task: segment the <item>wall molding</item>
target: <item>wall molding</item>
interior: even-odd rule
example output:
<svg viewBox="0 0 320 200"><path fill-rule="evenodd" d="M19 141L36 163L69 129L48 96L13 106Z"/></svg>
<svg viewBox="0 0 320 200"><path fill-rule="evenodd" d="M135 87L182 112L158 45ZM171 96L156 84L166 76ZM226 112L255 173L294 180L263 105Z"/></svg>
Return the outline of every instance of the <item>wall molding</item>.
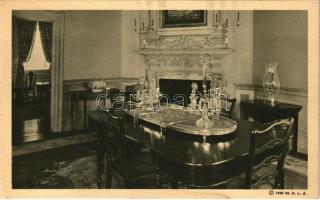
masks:
<svg viewBox="0 0 320 200"><path fill-rule="evenodd" d="M308 90L306 89L295 88L287 87L280 87L279 97L281 95L295 96L300 97L307 97L308 95ZM253 90L259 92L257 91L262 91L263 89L262 85L258 84L252 84L240 83L236 83L235 85L234 83L235 88L239 90Z"/></svg>
<svg viewBox="0 0 320 200"><path fill-rule="evenodd" d="M122 91L125 91L126 86L131 85L138 83L138 79L140 78L132 77L106 77L104 78L91 78L79 79L65 80L63 81L64 91L66 93L68 92L67 88L69 87L78 86L83 87L86 82L98 81L102 81L106 82L109 87L114 87L118 88Z"/></svg>
<svg viewBox="0 0 320 200"><path fill-rule="evenodd" d="M65 80L63 81L64 85L70 85L74 84L87 82L92 81L120 81L118 80L127 81L131 81L138 80L138 78L134 77L106 77L102 78L91 78L79 79L75 79Z"/></svg>

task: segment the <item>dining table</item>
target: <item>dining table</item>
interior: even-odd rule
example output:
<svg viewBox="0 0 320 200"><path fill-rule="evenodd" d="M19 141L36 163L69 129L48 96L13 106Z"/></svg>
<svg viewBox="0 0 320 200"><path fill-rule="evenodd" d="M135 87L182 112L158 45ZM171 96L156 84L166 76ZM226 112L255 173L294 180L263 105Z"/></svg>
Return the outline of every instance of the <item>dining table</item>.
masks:
<svg viewBox="0 0 320 200"><path fill-rule="evenodd" d="M124 121L122 129L126 138L131 141L142 145L150 150L153 154L157 156L157 163L161 174L166 174L190 186L219 185L226 182L242 173L247 169L249 156L250 131L264 128L268 125L258 122L253 122L235 118L231 118L220 115L208 116L212 124L206 127L196 125L201 117L201 113L188 111L187 109L169 108L161 110L147 110L140 108L133 108L135 109L114 112L122 116ZM88 113L89 124L92 129L98 131L99 123L107 122L108 115L102 115L106 118L101 118L102 111L95 110ZM262 136L256 142L257 149L272 139L272 134ZM255 155L257 160L262 160L269 155L265 153ZM276 147L272 151L279 151Z"/></svg>

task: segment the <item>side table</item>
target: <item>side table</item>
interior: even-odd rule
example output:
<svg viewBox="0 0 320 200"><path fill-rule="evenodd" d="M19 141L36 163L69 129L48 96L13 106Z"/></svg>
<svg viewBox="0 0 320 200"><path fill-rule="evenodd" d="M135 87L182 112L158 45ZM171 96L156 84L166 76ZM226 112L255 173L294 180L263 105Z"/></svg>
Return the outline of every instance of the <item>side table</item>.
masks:
<svg viewBox="0 0 320 200"><path fill-rule="evenodd" d="M302 108L302 106L298 105L291 104L285 103L278 103L273 106L262 101L255 100L251 100L249 101L241 102L240 107L241 105L241 114L245 119L249 119L249 117L250 117L257 121L265 123L266 122L270 122L277 119L293 117L294 119L293 130L292 128L293 133L292 148L291 153L295 154L296 152L297 154L298 134L298 116L299 112Z"/></svg>

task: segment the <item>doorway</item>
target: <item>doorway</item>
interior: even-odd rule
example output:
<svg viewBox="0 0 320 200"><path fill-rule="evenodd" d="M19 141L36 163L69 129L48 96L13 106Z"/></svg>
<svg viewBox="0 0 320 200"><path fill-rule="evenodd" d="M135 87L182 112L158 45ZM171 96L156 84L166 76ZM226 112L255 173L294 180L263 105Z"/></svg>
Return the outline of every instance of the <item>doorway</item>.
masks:
<svg viewBox="0 0 320 200"><path fill-rule="evenodd" d="M28 109L28 105L24 106L16 106L14 102L12 107L13 115L13 122L12 126L13 142L20 142L25 140L32 141L42 139L48 136L52 136L52 133L61 132L62 110L62 86L63 52L64 12L48 11L13 11L13 17L27 20L38 21L44 21L52 23L52 55L51 66L49 70L26 70L24 74L29 74L31 72L36 75L38 84L36 88L36 103L30 103ZM21 129L27 129L29 132L29 138L22 139L21 135L14 139L14 131ZM12 50L13 50L12 63L14 69L14 35L13 36ZM22 119L24 119L19 125L13 123ZM13 69L12 80L16 77ZM37 131L41 131L44 133L38 134L34 133ZM18 113L18 117L16 117L14 112ZM43 123L40 120L46 118ZM14 34L14 25L12 28Z"/></svg>

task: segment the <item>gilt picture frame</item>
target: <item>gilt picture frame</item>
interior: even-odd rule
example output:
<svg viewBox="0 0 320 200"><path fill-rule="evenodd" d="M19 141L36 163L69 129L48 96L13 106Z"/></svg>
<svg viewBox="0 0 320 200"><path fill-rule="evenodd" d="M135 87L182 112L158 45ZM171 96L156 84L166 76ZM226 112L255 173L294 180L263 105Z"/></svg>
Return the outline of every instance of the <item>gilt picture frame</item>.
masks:
<svg viewBox="0 0 320 200"><path fill-rule="evenodd" d="M162 28L176 28L189 27L193 27L206 26L207 24L207 11L201 10L166 10L162 11Z"/></svg>

